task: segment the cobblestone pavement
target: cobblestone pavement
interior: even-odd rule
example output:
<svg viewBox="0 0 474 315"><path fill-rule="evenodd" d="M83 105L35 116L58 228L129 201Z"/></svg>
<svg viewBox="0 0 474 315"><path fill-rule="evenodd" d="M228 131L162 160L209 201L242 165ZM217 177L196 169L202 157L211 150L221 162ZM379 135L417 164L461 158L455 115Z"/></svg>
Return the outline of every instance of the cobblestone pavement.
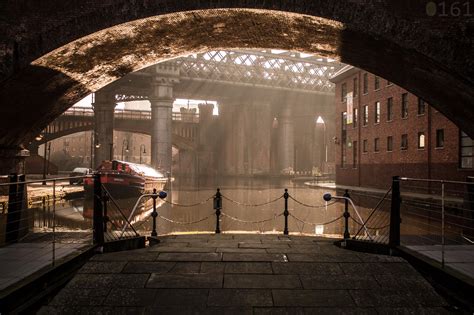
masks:
<svg viewBox="0 0 474 315"><path fill-rule="evenodd" d="M161 244L144 249L95 255L48 304L40 309L40 314L204 314L395 314L449 314L444 308L448 305L421 276L402 258L354 252L338 248L332 244L334 240L312 237L265 235L222 235L190 235L161 237Z"/></svg>

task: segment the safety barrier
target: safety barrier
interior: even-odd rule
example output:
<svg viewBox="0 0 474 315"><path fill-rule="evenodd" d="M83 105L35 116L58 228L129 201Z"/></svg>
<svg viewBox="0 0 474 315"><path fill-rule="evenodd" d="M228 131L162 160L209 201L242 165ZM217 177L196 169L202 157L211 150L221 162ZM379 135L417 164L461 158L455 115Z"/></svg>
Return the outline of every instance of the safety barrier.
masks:
<svg viewBox="0 0 474 315"><path fill-rule="evenodd" d="M84 220L79 208L84 200L83 188L76 185L71 185L70 181L82 181L88 176L67 177L51 179L25 180L25 175L11 175L7 177L2 177L3 181L0 185L0 244L2 253L0 257L0 270L2 270L2 280L0 284L0 291L19 280L41 269L53 267L68 256L86 250L92 246L92 221ZM30 268L20 268L27 263Z"/></svg>
<svg viewBox="0 0 474 315"><path fill-rule="evenodd" d="M207 203L212 199L213 201L213 211L202 217L191 221L179 221L157 214L156 217L169 223L180 225L190 225L197 224L210 219L215 215L215 225L214 232L217 234L222 232L221 222L223 218L243 224L253 224L258 225L274 221L283 216L283 234L287 236L290 232L289 227L289 218L293 219L294 221L304 225L309 225L314 227L319 226L326 226L335 223L344 218L343 214L335 218L322 222L310 222L297 216L289 210L288 201L290 200L301 206L315 209L320 208L326 208L335 204L338 200L324 204L308 204L297 199L288 193L288 189L285 189L283 194L265 202L257 203L247 203L236 200L222 193L218 188L215 194L198 202L190 204L182 204L169 201L164 198L164 202L175 207L181 207L185 208L201 206ZM261 208L270 205L278 206L277 202L283 199L282 211L274 212L266 218L255 220L240 218L229 213L225 212L224 201L246 208ZM157 231L157 224L155 219L152 225L152 231ZM152 215L158 210L154 207ZM259 230L264 233L264 228ZM301 228L300 233L303 233Z"/></svg>

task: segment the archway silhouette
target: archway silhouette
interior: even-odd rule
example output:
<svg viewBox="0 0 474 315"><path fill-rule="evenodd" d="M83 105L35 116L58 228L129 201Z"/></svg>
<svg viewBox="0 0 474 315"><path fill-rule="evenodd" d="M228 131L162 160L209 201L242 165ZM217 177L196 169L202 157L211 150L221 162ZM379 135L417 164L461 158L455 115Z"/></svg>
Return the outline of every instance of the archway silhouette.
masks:
<svg viewBox="0 0 474 315"><path fill-rule="evenodd" d="M474 99L474 89L466 71L466 76L461 76L455 63L448 67L420 49L407 47L410 37L405 44L400 38L407 29L396 30L403 23L394 21L388 26L394 34L393 38L375 36L374 28L364 29L368 22L365 18L360 24L355 23L357 16L350 17L347 12L348 8L323 2L322 8L311 8L306 15L295 5L283 8L297 13L256 9L213 9L162 14L131 21L136 15L110 21L111 27L87 34L93 26L76 31L75 36L85 35L44 55L12 74L0 87L0 100L3 105L0 114L0 123L7 132L0 134L0 146L5 147L16 147L32 138L51 121L84 96L101 88L126 74L158 62L183 55L217 49L253 48L258 49L282 49L315 54L336 59L366 70L392 81L426 100L470 135L474 135L474 111L467 107ZM258 7L278 8L271 1ZM178 11L186 9L178 6L169 11ZM324 14L324 6L330 6L331 10ZM366 12L375 12L373 8ZM116 24L125 20L125 24ZM334 19L343 20L345 24Z"/></svg>

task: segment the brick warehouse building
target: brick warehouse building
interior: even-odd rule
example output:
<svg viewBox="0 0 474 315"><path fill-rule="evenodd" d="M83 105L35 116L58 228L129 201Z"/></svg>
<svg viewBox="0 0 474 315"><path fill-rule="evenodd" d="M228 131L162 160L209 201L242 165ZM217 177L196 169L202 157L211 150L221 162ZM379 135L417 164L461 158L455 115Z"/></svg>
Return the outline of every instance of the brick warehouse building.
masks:
<svg viewBox="0 0 474 315"><path fill-rule="evenodd" d="M467 177L474 175L473 160L473 141L449 120L421 99L390 82L365 71L351 66L346 66L336 73L331 80L336 84L335 106L337 119L336 124L335 151L336 167L336 184L344 186L356 186L380 188L384 189L390 186L392 176L405 176L415 178L455 180L465 181Z"/></svg>

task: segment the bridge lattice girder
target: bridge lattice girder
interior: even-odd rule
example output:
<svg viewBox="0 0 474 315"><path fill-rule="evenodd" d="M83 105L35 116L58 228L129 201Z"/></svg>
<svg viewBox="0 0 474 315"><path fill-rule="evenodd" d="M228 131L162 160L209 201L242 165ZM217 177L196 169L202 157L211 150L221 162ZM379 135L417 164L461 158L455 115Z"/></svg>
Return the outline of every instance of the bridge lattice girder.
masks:
<svg viewBox="0 0 474 315"><path fill-rule="evenodd" d="M269 51L212 51L201 54L196 54L166 62L180 68L180 79L191 80L203 80L213 82L225 82L237 85L254 85L285 90L298 90L325 93L333 93L335 85L328 80L342 65L327 58L317 57L310 55L285 51L276 53Z"/></svg>

